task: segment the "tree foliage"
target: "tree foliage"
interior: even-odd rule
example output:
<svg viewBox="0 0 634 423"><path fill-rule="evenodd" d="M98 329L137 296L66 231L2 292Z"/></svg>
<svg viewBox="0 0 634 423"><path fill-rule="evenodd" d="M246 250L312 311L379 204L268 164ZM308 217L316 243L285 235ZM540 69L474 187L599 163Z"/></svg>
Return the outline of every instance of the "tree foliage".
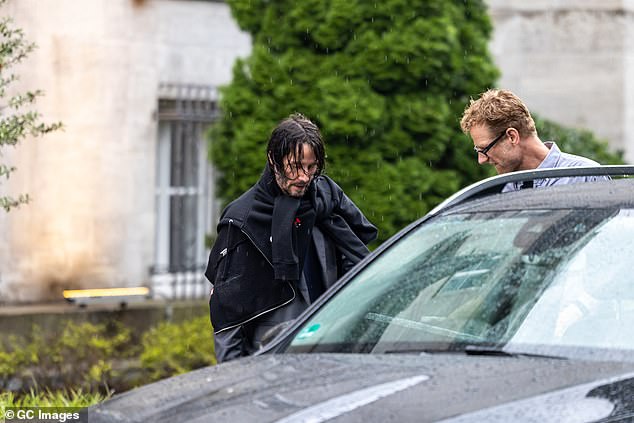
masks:
<svg viewBox="0 0 634 423"><path fill-rule="evenodd" d="M0 18L0 158L2 154L2 150L8 146L14 146L28 136L40 136L60 128L62 123L45 124L41 121L41 117L39 113L31 109L39 96L43 95L42 90L29 91L10 95L9 90L11 85L20 78L13 71L14 66L22 62L35 47L33 43L27 41L22 30L14 27L13 22L9 17ZM0 206L8 211L12 208L29 201L29 194L22 194L17 198L6 196L0 196ZM12 173L16 170L15 166L0 163L0 181L8 179ZM5 1L0 1L1 5Z"/></svg>
<svg viewBox="0 0 634 423"><path fill-rule="evenodd" d="M233 81L222 90L221 108L223 116L211 133L212 160L222 175L218 183L218 192L225 202L237 197L256 181L265 164L265 147L270 131L281 119L294 112L304 113L321 127L326 143L327 171L380 229L379 241L383 241L463 186L490 175L492 170L478 165L469 140L460 130L459 121L468 100L493 86L498 74L487 48L492 27L483 1L399 0L372 1L360 0L228 0L240 28L252 34L253 48L250 57L236 61L233 71Z"/></svg>
<svg viewBox="0 0 634 423"><path fill-rule="evenodd" d="M240 26L253 36L252 55L235 63L232 83L222 90L223 117L212 132L212 160L222 173L219 183L220 197L226 201L235 198L255 182L264 166L266 141L274 125L290 113L301 112L319 124L326 142L327 171L380 229L380 240L384 240L465 184L486 175L485 171L475 166L471 148L460 131L458 120L469 97L491 86L498 74L486 49L491 27L483 1L454 2L421 0L369 2L364 0L305 0L301 1L231 0L229 4Z"/></svg>

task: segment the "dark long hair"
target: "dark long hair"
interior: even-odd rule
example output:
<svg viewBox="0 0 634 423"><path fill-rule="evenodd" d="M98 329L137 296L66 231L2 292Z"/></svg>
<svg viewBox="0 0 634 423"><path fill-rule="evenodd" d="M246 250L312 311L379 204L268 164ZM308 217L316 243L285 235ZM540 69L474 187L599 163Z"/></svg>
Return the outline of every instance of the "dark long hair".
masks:
<svg viewBox="0 0 634 423"><path fill-rule="evenodd" d="M311 147L317 160L317 165L318 169L315 176L319 175L323 172L325 165L325 149L322 137L319 128L314 123L304 116L300 114L293 114L281 121L272 132L267 147L268 166L271 171L280 175L285 176L284 161L285 157L290 156L292 163L301 163L303 156L303 151L302 146L307 145Z"/></svg>

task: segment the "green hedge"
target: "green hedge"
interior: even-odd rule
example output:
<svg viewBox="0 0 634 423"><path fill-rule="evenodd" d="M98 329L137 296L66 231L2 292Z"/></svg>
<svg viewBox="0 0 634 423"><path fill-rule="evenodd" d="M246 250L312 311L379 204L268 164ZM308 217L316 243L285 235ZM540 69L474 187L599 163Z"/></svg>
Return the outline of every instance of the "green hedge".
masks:
<svg viewBox="0 0 634 423"><path fill-rule="evenodd" d="M58 334L44 334L39 327L35 326L30 338L12 336L0 352L0 380L5 385L9 385L12 380L16 383L21 381L22 389L45 388L56 389L70 387L89 391L98 390L116 375L112 367L113 359L131 356L130 330L119 325L109 329L104 325L95 325L88 323L78 324L69 320Z"/></svg>
<svg viewBox="0 0 634 423"><path fill-rule="evenodd" d="M211 333L211 326L208 316L204 316L178 324L172 323L162 323L145 333L142 338L142 352L140 356L141 365L148 373L149 380L156 380L171 376L216 363Z"/></svg>
<svg viewBox="0 0 634 423"><path fill-rule="evenodd" d="M45 404L49 401L58 405L65 401L74 404L85 399L90 401L103 399L115 392L119 392L160 379L216 363L213 346L212 328L206 315L180 323L162 323L142 334L140 343L134 340L130 329L116 323L100 324L66 322L58 333L44 333L36 325L29 336L12 336L0 348L0 389L7 392L0 399L0 404Z"/></svg>

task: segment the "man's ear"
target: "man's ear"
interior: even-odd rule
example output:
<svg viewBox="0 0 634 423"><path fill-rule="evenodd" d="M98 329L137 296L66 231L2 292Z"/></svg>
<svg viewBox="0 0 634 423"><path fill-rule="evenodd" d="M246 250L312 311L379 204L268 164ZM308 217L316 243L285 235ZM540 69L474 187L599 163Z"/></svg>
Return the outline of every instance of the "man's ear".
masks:
<svg viewBox="0 0 634 423"><path fill-rule="evenodd" d="M507 133L506 134L510 140L512 144L519 144L521 138L518 130L512 127L511 127L507 129Z"/></svg>

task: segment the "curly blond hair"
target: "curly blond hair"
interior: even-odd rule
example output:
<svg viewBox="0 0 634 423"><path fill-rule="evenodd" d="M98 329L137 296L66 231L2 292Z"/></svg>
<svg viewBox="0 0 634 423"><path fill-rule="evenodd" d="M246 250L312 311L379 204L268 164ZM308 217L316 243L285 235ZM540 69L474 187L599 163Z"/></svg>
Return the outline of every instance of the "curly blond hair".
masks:
<svg viewBox="0 0 634 423"><path fill-rule="evenodd" d="M536 134L536 130L534 121L528 109L521 99L508 90L490 89L481 94L477 100L472 99L464 112L460 123L463 132L467 135L472 127L480 125L485 125L494 133L501 132L508 128L514 128L519 132L522 137Z"/></svg>

